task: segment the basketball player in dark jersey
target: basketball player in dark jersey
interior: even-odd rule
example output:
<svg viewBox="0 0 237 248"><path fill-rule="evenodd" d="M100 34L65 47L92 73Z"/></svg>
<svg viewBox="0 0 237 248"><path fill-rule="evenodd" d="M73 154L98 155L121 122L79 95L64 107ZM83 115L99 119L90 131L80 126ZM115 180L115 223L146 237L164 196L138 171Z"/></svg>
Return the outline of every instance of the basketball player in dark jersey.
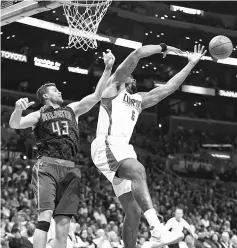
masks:
<svg viewBox="0 0 237 248"><path fill-rule="evenodd" d="M101 95L110 76L113 64L115 59L112 53L108 49L108 53L104 53L105 70L98 84L94 93L85 97L81 101L72 103L63 107L63 100L61 94L53 83L48 83L40 87L37 91L37 97L44 105L39 111L33 112L22 118L22 112L35 103L29 102L27 98L20 99L16 102L15 109L10 118L10 127L17 129L23 129L31 127L34 129L39 152L38 160L33 169L32 174L32 184L37 201L38 215L38 222L36 230L34 234L34 248L46 248L47 234L52 216L54 217L56 225L55 233L55 239L52 246L54 248L66 248L68 234L69 230L70 218L77 214L79 203L79 187L80 173L79 169L75 168L74 161L76 155L79 149L78 145L79 139L78 117L87 112L101 99Z"/></svg>

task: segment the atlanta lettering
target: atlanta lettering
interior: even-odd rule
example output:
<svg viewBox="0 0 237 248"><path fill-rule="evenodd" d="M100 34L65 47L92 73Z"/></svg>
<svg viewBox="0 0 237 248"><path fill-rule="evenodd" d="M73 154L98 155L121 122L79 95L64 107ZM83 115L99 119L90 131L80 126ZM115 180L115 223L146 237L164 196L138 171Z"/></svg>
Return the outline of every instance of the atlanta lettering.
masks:
<svg viewBox="0 0 237 248"><path fill-rule="evenodd" d="M123 100L124 104L125 102L126 104L136 108L138 111L141 109L141 101L131 98L128 94L125 93Z"/></svg>
<svg viewBox="0 0 237 248"><path fill-rule="evenodd" d="M45 113L42 114L42 118L43 122L46 121L51 120L57 118L65 118L69 120L72 120L72 116L70 112L65 110L56 110L56 111Z"/></svg>

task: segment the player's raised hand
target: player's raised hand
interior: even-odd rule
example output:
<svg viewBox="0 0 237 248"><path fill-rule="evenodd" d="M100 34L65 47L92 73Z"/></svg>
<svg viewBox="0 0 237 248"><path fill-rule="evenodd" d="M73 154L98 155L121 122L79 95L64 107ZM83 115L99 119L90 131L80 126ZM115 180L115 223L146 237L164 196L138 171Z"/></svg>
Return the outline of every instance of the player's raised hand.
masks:
<svg viewBox="0 0 237 248"><path fill-rule="evenodd" d="M15 109L20 111L25 110L34 104L36 103L33 101L29 102L28 98L21 98L17 101L16 101L15 105Z"/></svg>
<svg viewBox="0 0 237 248"><path fill-rule="evenodd" d="M180 56L183 56L184 54L184 52L177 48L171 46L167 46L167 50L163 53L163 58L165 58L167 54L171 54L174 53Z"/></svg>
<svg viewBox="0 0 237 248"><path fill-rule="evenodd" d="M194 48L194 53L191 53L187 52L189 62L193 64L194 64L198 63L201 58L205 55L207 51L203 49L205 49L205 48L203 45L202 47L200 43L199 45L195 45Z"/></svg>
<svg viewBox="0 0 237 248"><path fill-rule="evenodd" d="M111 50L107 49L105 54L105 52L103 52L103 58L104 62L107 67L112 68L113 65L115 60L115 56L112 54Z"/></svg>

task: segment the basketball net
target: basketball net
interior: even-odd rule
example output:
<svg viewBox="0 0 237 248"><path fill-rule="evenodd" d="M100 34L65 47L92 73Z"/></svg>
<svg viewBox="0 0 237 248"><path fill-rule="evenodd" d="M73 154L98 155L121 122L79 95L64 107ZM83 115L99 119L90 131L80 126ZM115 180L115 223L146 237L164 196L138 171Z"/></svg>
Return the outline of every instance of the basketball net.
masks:
<svg viewBox="0 0 237 248"><path fill-rule="evenodd" d="M97 48L96 34L100 23L106 12L112 0L86 0L82 1L64 1L63 6L65 15L67 19L69 26L69 42L68 47L74 47L78 49L82 48L85 51L89 49L89 48L93 49Z"/></svg>

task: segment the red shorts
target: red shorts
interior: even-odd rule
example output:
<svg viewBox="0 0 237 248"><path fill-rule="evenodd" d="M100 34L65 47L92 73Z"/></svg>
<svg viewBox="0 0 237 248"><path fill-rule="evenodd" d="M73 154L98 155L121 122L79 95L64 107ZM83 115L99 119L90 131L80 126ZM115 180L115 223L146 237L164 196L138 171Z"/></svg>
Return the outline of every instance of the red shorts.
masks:
<svg viewBox="0 0 237 248"><path fill-rule="evenodd" d="M54 158L46 157L41 157L34 166L32 172L32 186L37 203L37 207L38 211L49 210L53 210L54 212L53 216L59 215L63 215L70 216L77 215L79 204L79 186L81 174L79 169L75 167L74 163L69 161Z"/></svg>

